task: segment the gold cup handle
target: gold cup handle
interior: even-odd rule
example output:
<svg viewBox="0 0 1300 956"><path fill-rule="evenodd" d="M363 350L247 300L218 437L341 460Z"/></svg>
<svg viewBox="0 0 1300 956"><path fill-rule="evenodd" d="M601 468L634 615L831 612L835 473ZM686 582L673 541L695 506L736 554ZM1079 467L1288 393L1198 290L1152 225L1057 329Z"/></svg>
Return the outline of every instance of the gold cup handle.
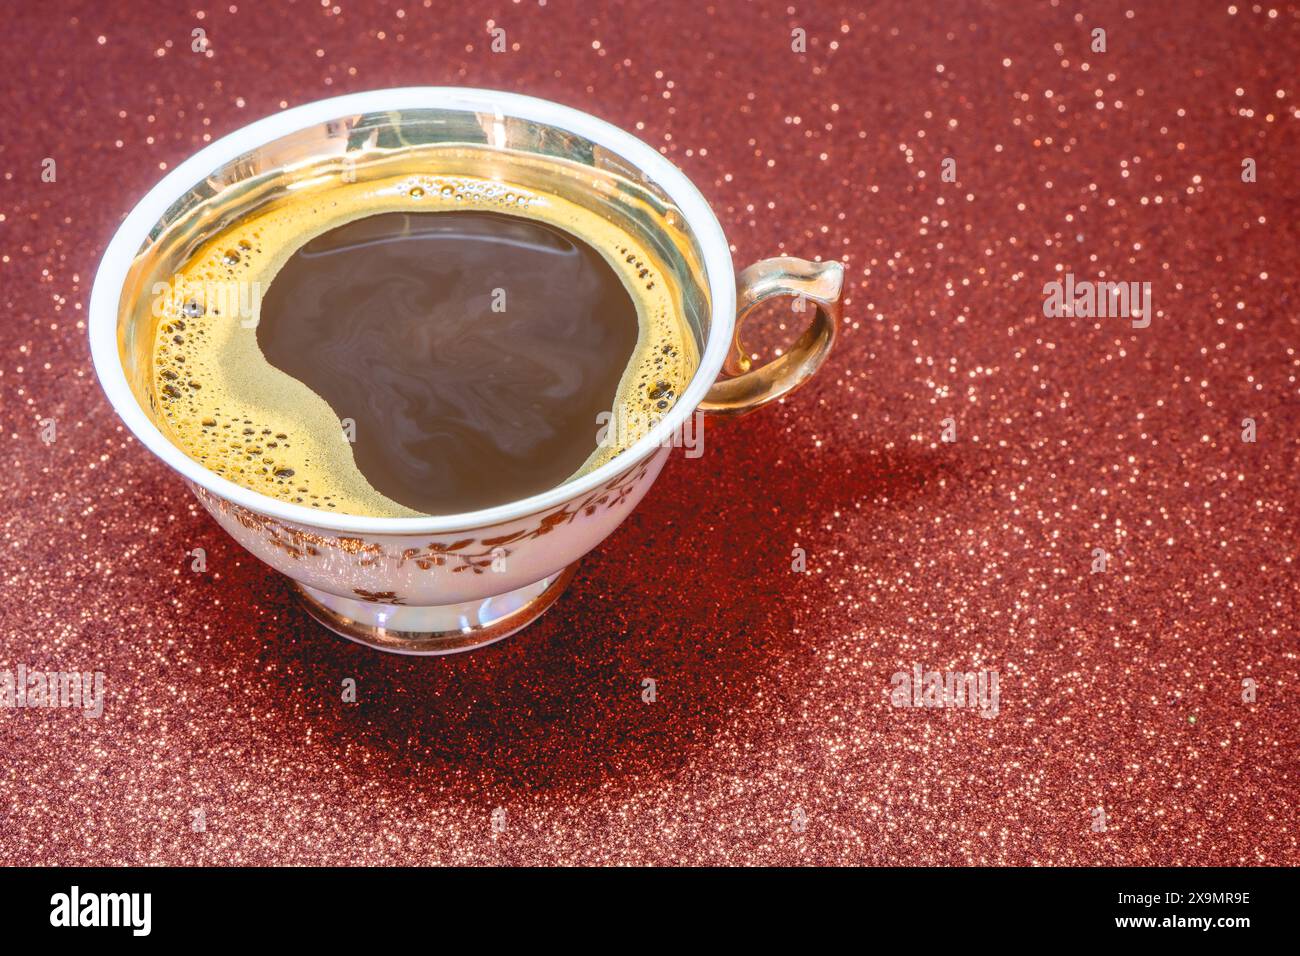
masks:
<svg viewBox="0 0 1300 956"><path fill-rule="evenodd" d="M699 406L702 411L729 416L744 415L795 390L806 382L824 362L833 344L842 313L843 268L839 262L813 262L793 257L777 257L759 261L745 269L738 277L737 316L733 341L722 373ZM752 362L742 343L742 329L747 318L759 304L775 296L791 296L801 303L805 314L812 312L811 321L798 340L786 353L762 366L751 369Z"/></svg>

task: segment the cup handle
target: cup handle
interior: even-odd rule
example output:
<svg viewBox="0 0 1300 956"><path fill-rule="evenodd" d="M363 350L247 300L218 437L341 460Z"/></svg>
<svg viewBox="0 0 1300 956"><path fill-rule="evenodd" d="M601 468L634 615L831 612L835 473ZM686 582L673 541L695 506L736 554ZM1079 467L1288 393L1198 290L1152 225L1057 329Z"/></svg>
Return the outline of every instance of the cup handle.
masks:
<svg viewBox="0 0 1300 956"><path fill-rule="evenodd" d="M758 261L742 271L737 280L737 315L733 341L721 375L699 406L701 411L726 416L744 415L795 390L806 382L824 362L833 344L842 313L843 267L839 262L815 262L784 256ZM754 368L741 340L742 326L758 304L776 296L789 296L801 301L805 312L811 307L813 314L809 325L789 351L764 365Z"/></svg>

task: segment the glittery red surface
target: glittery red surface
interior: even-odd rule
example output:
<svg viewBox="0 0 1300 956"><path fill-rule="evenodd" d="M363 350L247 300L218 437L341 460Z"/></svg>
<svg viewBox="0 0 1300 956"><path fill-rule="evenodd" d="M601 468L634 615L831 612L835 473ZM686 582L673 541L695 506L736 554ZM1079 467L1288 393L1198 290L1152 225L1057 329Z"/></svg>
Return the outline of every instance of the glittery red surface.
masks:
<svg viewBox="0 0 1300 956"><path fill-rule="evenodd" d="M1213 2L872 4L870 13L830 3L300 2L203 6L24 0L6 7L0 107L0 398L3 422L0 668L103 671L108 701L99 721L60 710L0 710L0 860L10 863L852 863L1298 864L1297 841L1297 372L1297 61L1300 21L1295 8ZM90 282L110 234L147 187L206 142L276 109L347 91L411 84L499 87L562 101L635 131L686 170L715 208L741 265L779 252L844 260L850 284L842 340L818 380L779 407L709 428L702 459L675 458L635 515L583 563L575 584L544 619L513 639L466 657L419 660L380 655L331 636L307 619L284 580L239 549L117 421L91 371L84 325ZM1042 286L1066 272L1091 280L1152 282L1155 317L1147 330L1119 318L1044 318ZM1000 713L891 707L890 675L913 668L998 671ZM187 551L206 549L208 573L191 573ZM205 29L212 56L190 51L194 28ZM504 28L510 49L490 51L492 26ZM343 704L340 682L351 677L360 702ZM1096 547L1111 555L1106 572L1091 573ZM1090 51L1095 27L1106 29L1107 52ZM1242 182L1242 159L1256 160L1257 182ZM642 679L657 681L657 700L642 702Z"/></svg>

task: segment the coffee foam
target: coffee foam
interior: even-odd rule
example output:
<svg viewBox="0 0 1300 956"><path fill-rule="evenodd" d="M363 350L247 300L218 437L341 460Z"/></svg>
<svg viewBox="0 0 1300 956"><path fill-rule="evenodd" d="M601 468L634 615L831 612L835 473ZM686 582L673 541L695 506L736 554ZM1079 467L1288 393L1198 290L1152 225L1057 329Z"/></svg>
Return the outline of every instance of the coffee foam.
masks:
<svg viewBox="0 0 1300 956"><path fill-rule="evenodd" d="M665 414L688 384L698 362L694 341L674 306L675 285L654 257L634 237L592 211L561 198L507 183L464 176L406 176L308 190L257 216L236 221L200 248L171 281L155 286L154 397L173 442L207 468L247 488L278 499L334 512L379 517L412 517L420 514L382 495L370 485L355 464L343 422L319 394L267 362L255 339L261 299L280 268L297 249L326 231L364 217L386 212L489 211L534 219L573 234L600 252L622 279L636 305L640 323L637 346L620 383L610 416L617 422L651 423ZM599 467L641 436L643 429L610 429L609 438L569 480ZM593 445L599 426L592 422Z"/></svg>

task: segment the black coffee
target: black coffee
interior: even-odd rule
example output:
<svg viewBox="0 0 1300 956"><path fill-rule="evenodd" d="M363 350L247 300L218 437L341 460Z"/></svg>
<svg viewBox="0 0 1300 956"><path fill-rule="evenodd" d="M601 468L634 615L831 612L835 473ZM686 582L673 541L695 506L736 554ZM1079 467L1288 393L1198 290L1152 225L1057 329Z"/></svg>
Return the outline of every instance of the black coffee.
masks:
<svg viewBox="0 0 1300 956"><path fill-rule="evenodd" d="M342 420L355 422L354 456L358 469L378 492L416 511L432 514L474 510L541 492L571 477L596 450L597 415L610 410L639 338L637 309L623 282L601 255L580 239L547 224L496 212L450 212L376 214L328 231L296 251L276 275L263 299L256 340L268 362L312 388Z"/></svg>
<svg viewBox="0 0 1300 956"><path fill-rule="evenodd" d="M643 241L595 209L502 181L466 176L433 177L416 172L350 184L323 177L314 185L290 192L252 216L231 216L159 291L153 357L153 400L171 437L192 457L219 476L288 502L346 514L387 517L445 514L503 504L555 487L611 461L673 404L694 372L698 354L680 314L674 279Z"/></svg>

